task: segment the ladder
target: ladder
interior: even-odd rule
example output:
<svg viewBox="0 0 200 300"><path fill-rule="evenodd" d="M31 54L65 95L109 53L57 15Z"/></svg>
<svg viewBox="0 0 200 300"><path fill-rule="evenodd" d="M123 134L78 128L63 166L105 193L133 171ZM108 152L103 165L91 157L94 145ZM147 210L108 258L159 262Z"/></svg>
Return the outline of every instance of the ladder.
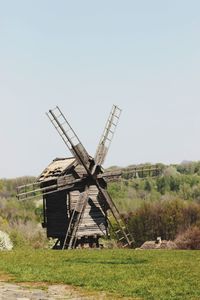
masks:
<svg viewBox="0 0 200 300"><path fill-rule="evenodd" d="M127 228L126 229L125 223L120 214L118 210L107 191L103 189L100 186L100 191L105 199L106 199L107 203L112 214L113 215L118 226L118 230L115 233L119 241L123 243L123 247L127 247L132 245L134 242L134 240L131 234Z"/></svg>
<svg viewBox="0 0 200 300"><path fill-rule="evenodd" d="M118 242L120 242L122 244L122 248L130 247L130 246L134 244L134 240L132 236L125 226L123 225L125 224L121 224L121 228L120 228L118 223L117 226L118 226L117 231L115 227L114 229L114 223L113 225L108 215L107 220L109 225L112 230L112 231Z"/></svg>
<svg viewBox="0 0 200 300"><path fill-rule="evenodd" d="M134 242L134 240L131 234L128 230L127 227L124 226L124 224L121 224L119 228L119 229L116 230L115 233L116 236L118 241L124 245L121 247L125 248L131 246ZM119 224L118 225L119 227Z"/></svg>
<svg viewBox="0 0 200 300"><path fill-rule="evenodd" d="M80 194L79 201L77 201L76 205L71 215L68 227L63 245L62 250L66 249L65 248L69 249L73 249L75 246L77 238L76 235L78 228L81 223L82 219L88 200L89 188L87 187L84 193Z"/></svg>
<svg viewBox="0 0 200 300"><path fill-rule="evenodd" d="M103 164L104 161L107 153L109 149L111 143L121 114L121 109L119 108L115 105L113 105L110 115L108 119L104 130L98 146L97 151L95 155L95 163L96 165L100 165Z"/></svg>

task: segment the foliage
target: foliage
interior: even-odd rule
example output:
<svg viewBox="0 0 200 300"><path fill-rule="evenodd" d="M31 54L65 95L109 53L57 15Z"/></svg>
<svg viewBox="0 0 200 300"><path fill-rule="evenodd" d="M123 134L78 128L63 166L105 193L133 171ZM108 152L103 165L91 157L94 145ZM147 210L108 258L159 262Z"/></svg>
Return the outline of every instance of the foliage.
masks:
<svg viewBox="0 0 200 300"><path fill-rule="evenodd" d="M23 176L25 177L21 177L12 179L0 179L0 198L8 198L15 197L16 195L17 187L23 185L31 183L35 181L35 177L27 176Z"/></svg>
<svg viewBox="0 0 200 300"><path fill-rule="evenodd" d="M16 186L32 182L35 179L32 177L22 177L24 178L12 179L2 179L0 182L0 230L8 233L15 247L34 247L32 248L44 247L47 243L44 230L37 224L41 221L42 209L41 204L32 200L22 201L18 201L16 197ZM15 198L13 196L14 194Z"/></svg>
<svg viewBox="0 0 200 300"><path fill-rule="evenodd" d="M143 205L144 202L152 202L168 198L169 199L177 198L178 199L191 201L200 202L200 177L197 173L193 174L180 174L174 166L169 166L171 167L166 167L163 171L163 175L155 178L148 177L143 179L137 179L123 180L120 182L109 183L108 190L115 202L119 208L119 210L125 213L132 211Z"/></svg>
<svg viewBox="0 0 200 300"><path fill-rule="evenodd" d="M33 222L29 222L25 224L22 222L18 224L9 229L8 232L10 233L10 237L12 241L15 248L28 248L28 247L36 249L40 248L44 248L47 247L47 240L44 232L39 224Z"/></svg>
<svg viewBox="0 0 200 300"><path fill-rule="evenodd" d="M192 250L197 249L195 250L200 250L200 228L196 226L193 226L189 228L184 232L178 235L175 241L179 249L188 249Z"/></svg>
<svg viewBox="0 0 200 300"><path fill-rule="evenodd" d="M137 246L140 246L144 241L149 240L155 240L159 236L163 239L170 240L174 240L177 234L187 229L192 225L200 225L200 205L193 202L189 202L177 199L170 199L172 200L167 200L150 203L145 203L140 207L133 212L129 213L124 216L127 221L128 225L130 231L134 237Z"/></svg>
<svg viewBox="0 0 200 300"><path fill-rule="evenodd" d="M182 174L186 174L188 175L192 174L196 174L200 175L200 161L195 162L189 161L185 161L183 162L179 165L175 165L175 167L178 169L176 170Z"/></svg>

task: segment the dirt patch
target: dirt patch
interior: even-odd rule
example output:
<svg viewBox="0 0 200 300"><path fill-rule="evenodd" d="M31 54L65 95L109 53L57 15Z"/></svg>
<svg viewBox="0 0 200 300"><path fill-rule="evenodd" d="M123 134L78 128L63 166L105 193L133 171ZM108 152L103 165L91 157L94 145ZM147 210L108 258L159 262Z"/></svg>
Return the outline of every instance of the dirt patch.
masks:
<svg viewBox="0 0 200 300"><path fill-rule="evenodd" d="M21 282L19 283L15 283L18 285L23 287L38 288L44 289L48 289L49 284L44 282Z"/></svg>
<svg viewBox="0 0 200 300"><path fill-rule="evenodd" d="M18 300L22 299L31 300L63 300L67 299L82 300L106 300L106 299L110 300L127 299L125 300L131 299L133 300L133 298L118 297L114 295L102 292L93 292L85 290L81 288L70 286L71 285L57 284L49 285L48 283L42 282L31 282L15 283L15 284L3 282L1 280L0 285L0 300Z"/></svg>

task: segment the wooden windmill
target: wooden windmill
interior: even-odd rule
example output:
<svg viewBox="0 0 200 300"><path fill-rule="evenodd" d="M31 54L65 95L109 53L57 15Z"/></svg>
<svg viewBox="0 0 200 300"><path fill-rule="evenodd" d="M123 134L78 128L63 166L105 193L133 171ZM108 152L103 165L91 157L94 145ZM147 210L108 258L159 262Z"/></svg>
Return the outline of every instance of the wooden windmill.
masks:
<svg viewBox="0 0 200 300"><path fill-rule="evenodd" d="M107 181L120 178L124 169L113 172L104 172L102 165L104 162L118 123L120 117L121 111L118 107L114 105L110 114L101 138L94 158L90 156L71 126L59 108L57 107L53 110L49 110L47 115L73 156L69 158L56 159L44 170L35 183L19 187L18 190L18 198L22 200L43 195L43 227L47 229L47 237L51 237L57 239L55 248L66 249L71 249L82 246L99 247L99 237L108 236L110 226L109 215L113 216L118 228L115 232L117 238L124 247L131 247L133 240L115 204L107 191ZM144 172L144 170L136 170L136 167L128 170L133 173ZM152 168L151 172L156 172Z"/></svg>

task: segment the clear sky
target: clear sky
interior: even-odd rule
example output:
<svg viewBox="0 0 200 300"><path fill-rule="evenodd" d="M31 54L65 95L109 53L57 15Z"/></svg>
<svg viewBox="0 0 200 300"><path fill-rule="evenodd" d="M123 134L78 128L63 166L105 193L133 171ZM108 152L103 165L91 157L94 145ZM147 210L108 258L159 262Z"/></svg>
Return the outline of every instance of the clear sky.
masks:
<svg viewBox="0 0 200 300"><path fill-rule="evenodd" d="M27 175L37 175L56 157L71 156L45 114L47 110L57 105L61 108L90 154L94 154L108 114L113 103L118 104L123 110L117 132L109 152L105 166L115 165L126 166L131 164L149 162L178 163L184 160L200 160L200 7L200 0L170 0L166 1L156 0L122 0L76 0L72 1L64 0L0 0L0 154L0 177L11 177Z"/></svg>

